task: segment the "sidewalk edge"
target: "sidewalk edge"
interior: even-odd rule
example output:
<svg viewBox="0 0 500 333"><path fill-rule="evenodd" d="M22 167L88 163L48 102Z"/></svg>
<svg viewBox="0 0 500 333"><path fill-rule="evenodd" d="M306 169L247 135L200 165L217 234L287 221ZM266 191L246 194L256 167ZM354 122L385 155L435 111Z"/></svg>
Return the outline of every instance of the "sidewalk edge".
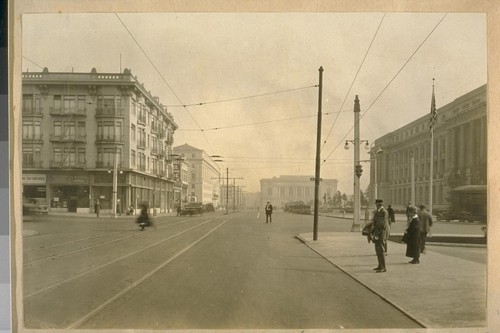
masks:
<svg viewBox="0 0 500 333"><path fill-rule="evenodd" d="M422 321L414 316L402 307L395 302L381 294L374 289L369 286L361 281L352 274L351 274L338 265L337 264L309 245L309 242L305 239L299 234L299 235L294 236L312 250L331 263L343 272L348 275L356 281L381 298L395 307L409 318L414 321L418 324L422 326L422 328L429 328L428 324Z"/></svg>

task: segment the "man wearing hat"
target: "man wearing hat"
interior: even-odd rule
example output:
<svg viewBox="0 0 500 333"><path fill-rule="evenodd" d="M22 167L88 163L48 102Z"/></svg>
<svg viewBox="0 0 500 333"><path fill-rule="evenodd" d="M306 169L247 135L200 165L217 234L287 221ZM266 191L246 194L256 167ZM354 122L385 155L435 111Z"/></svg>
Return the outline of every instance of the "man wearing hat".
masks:
<svg viewBox="0 0 500 333"><path fill-rule="evenodd" d="M271 223L272 221L272 215L273 207L269 201L267 201L267 203L265 207L266 219L266 223Z"/></svg>
<svg viewBox="0 0 500 333"><path fill-rule="evenodd" d="M388 228L388 211L384 208L382 199L376 199L375 203L377 208L374 213L373 221L374 223L374 227L371 236L371 238L375 245L375 249L378 261L378 266L374 269L377 273L386 272L385 259L385 251L386 231Z"/></svg>

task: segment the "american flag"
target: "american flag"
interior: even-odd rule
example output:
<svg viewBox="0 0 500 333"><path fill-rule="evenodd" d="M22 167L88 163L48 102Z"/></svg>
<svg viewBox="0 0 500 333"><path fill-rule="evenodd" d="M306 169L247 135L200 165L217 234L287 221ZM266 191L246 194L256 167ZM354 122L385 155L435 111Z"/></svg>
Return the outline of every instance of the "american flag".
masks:
<svg viewBox="0 0 500 333"><path fill-rule="evenodd" d="M431 136L434 132L434 128L437 121L437 114L435 98L434 89L434 84L433 86L432 96L431 103L431 109L430 126L430 130Z"/></svg>

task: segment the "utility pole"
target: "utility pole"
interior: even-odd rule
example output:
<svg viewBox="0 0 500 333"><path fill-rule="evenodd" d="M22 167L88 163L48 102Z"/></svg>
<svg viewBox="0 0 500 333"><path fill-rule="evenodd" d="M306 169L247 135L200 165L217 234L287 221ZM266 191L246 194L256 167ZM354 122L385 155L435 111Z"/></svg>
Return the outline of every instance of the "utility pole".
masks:
<svg viewBox="0 0 500 333"><path fill-rule="evenodd" d="M317 131L317 139L316 156L315 179L315 191L314 214L313 237L314 242L318 239L318 213L319 209L318 205L319 199L320 172L321 135L322 108L322 84L323 68L324 67L320 66L319 71L319 79L318 108Z"/></svg>

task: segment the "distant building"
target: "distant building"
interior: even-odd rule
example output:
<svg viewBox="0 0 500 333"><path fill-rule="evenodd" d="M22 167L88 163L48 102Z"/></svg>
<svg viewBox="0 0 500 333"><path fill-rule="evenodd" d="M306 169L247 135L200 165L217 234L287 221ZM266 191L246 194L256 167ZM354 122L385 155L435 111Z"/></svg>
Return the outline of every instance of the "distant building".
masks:
<svg viewBox="0 0 500 333"><path fill-rule="evenodd" d="M171 211L173 207L173 187L172 166L169 158L172 148L174 131L178 128L172 115L138 80L127 68L121 73L99 73L94 69L87 73L61 72L49 72L46 67L42 72L27 72L22 74L22 181L24 198L46 198L50 212L93 212L93 203L98 199L104 212L111 211L113 192L113 166L117 158L117 210L124 213L129 205L138 208L140 203L144 202L162 212Z"/></svg>
<svg viewBox="0 0 500 333"><path fill-rule="evenodd" d="M270 201L274 207L283 207L287 202L298 201L303 201L306 203L314 203L315 187L314 176L282 176L265 179L260 179L260 192L261 196L260 201L260 206L263 208L267 201ZM320 183L319 196L322 202L327 202L336 194L337 188L338 180L334 179L323 179Z"/></svg>
<svg viewBox="0 0 500 333"><path fill-rule="evenodd" d="M216 208L219 204L220 200L220 191L221 177L219 167L212 157L202 150L186 144L172 148L176 156L183 155L185 162L189 165L188 179L187 200L190 202L201 202L205 204L212 203Z"/></svg>
<svg viewBox="0 0 500 333"><path fill-rule="evenodd" d="M433 208L446 209L450 205L452 192L466 190L468 186L476 192L478 188L482 188L485 195L487 178L486 168L487 164L487 86L484 85L472 91L437 109L438 116L434 134L433 179ZM384 199L386 203L395 206L404 207L409 201L417 205L421 203L429 205L429 182L431 158L430 153L430 106L428 114L376 140L371 154L372 162L370 181L371 190L375 185L375 169L377 170L378 196ZM484 194L484 203L474 209L486 209L486 197ZM414 200L412 200L412 172L415 186ZM372 152L381 147L381 152L376 155ZM375 157L378 164L375 168Z"/></svg>

